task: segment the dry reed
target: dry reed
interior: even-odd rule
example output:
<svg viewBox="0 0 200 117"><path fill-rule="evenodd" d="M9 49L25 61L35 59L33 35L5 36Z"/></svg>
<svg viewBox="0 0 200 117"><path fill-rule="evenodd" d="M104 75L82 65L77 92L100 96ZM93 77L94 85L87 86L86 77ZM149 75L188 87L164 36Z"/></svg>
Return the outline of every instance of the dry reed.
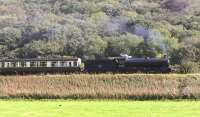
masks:
<svg viewBox="0 0 200 117"><path fill-rule="evenodd" d="M40 99L136 99L140 100L163 99L200 99L200 75L196 74L183 75L173 74L95 74L91 75L87 74L74 74L70 75L41 75L19 76L0 76L0 98L17 98Z"/></svg>

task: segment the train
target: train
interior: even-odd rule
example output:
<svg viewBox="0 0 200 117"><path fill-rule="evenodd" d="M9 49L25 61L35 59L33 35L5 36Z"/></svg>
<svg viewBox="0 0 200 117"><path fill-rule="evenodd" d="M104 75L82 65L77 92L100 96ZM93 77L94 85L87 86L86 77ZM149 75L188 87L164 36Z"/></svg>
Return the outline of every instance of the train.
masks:
<svg viewBox="0 0 200 117"><path fill-rule="evenodd" d="M63 57L55 58L43 58L21 59L0 59L0 74L4 75L11 74L30 74L45 73L43 74L50 73L83 73L115 73L134 73L138 72L153 73L167 73L171 72L170 63L168 57L158 58L142 57L144 58L137 58L126 55L122 55L118 57L111 57L103 59L91 59L82 61L82 59L80 58L67 58Z"/></svg>

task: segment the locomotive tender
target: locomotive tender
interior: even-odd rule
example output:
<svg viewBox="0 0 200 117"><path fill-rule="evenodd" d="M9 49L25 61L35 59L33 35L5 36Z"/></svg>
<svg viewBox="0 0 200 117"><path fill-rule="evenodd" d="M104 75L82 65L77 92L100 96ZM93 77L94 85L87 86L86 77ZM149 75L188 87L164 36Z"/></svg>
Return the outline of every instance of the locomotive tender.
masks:
<svg viewBox="0 0 200 117"><path fill-rule="evenodd" d="M25 74L44 73L77 73L83 72L92 73L104 73L108 72L127 73L141 72L150 73L167 73L171 71L170 67L169 66L169 59L166 57L158 59L159 58L135 58L125 55L118 57L96 60L86 60L84 63L85 66L82 70L82 60L79 58L68 59L66 58L44 58L24 59L1 59L0 62L0 74Z"/></svg>

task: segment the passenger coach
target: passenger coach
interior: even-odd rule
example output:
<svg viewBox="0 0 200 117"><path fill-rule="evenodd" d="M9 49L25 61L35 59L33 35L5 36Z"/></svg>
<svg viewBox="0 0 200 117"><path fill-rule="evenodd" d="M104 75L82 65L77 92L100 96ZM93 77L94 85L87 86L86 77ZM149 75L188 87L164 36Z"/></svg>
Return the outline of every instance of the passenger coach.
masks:
<svg viewBox="0 0 200 117"><path fill-rule="evenodd" d="M62 73L73 72L77 72L81 71L81 59L79 58L74 59L58 58L50 58L52 59L46 58L37 58L35 59L1 59L0 62L0 74L21 74L38 73Z"/></svg>

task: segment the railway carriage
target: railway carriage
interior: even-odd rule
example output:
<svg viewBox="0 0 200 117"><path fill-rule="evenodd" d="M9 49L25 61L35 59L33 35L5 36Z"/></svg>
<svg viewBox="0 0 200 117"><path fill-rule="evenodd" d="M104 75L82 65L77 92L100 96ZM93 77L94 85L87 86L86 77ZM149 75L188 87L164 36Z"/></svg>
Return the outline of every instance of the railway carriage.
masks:
<svg viewBox="0 0 200 117"><path fill-rule="evenodd" d="M80 72L81 70L81 59L79 58L72 59L60 58L37 58L33 59L1 59L0 62L0 74L24 74L41 73L61 73L76 72Z"/></svg>

